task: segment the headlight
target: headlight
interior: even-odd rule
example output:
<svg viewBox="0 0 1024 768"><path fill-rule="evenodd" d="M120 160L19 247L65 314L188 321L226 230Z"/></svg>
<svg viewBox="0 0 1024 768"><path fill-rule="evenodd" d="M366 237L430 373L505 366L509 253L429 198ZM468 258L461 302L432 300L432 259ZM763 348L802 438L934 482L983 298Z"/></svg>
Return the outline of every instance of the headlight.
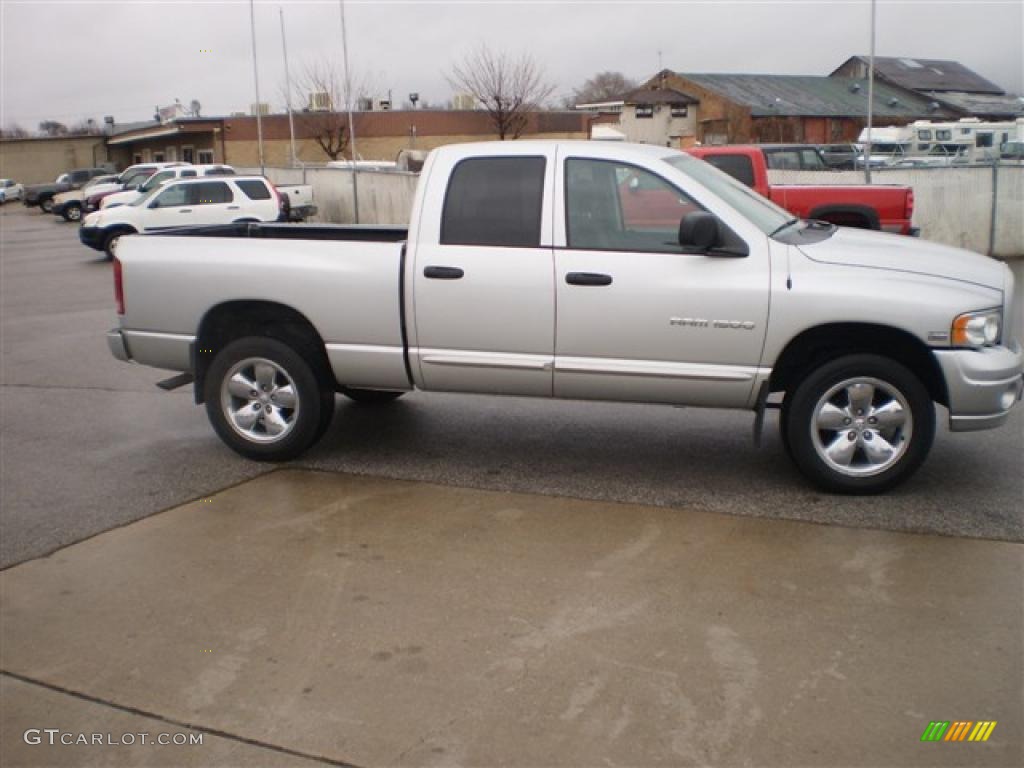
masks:
<svg viewBox="0 0 1024 768"><path fill-rule="evenodd" d="M991 346L999 343L1001 337L1002 315L1001 310L995 309L968 313L958 316L953 323L951 337L954 346L980 347Z"/></svg>

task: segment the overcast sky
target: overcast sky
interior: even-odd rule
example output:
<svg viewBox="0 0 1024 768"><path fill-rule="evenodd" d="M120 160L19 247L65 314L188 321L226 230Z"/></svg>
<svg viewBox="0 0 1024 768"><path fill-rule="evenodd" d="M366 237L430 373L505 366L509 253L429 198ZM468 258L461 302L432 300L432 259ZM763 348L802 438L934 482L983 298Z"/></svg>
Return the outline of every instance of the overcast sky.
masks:
<svg viewBox="0 0 1024 768"><path fill-rule="evenodd" d="M817 2L745 2L682 0L673 2L399 2L350 0L345 4L352 69L369 75L383 93L391 88L396 108L415 90L428 102L445 102L453 94L443 75L459 57L481 43L514 53L529 52L539 61L561 97L599 70L616 70L639 80L656 73L660 64L680 72L728 72L825 75L851 55L869 51L869 0ZM114 114L118 122L150 119L156 106L199 99L204 116L247 110L254 97L248 1L195 2L3 0L0 123L33 129L47 117L67 123ZM877 0L877 54L956 60L1013 92L1022 92L1024 23L1021 0L967 1ZM278 8L283 8L293 78L306 62L330 56L340 62L340 21L338 0L256 2L257 45L261 98L281 108L284 71Z"/></svg>

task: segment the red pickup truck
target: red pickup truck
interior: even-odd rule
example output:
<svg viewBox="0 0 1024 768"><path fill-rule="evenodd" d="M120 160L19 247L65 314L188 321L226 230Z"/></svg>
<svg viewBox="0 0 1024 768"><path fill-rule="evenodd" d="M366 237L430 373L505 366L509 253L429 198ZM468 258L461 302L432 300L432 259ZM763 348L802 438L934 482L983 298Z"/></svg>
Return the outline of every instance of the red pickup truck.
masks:
<svg viewBox="0 0 1024 768"><path fill-rule="evenodd" d="M763 147L755 145L725 145L690 148L687 152L706 161L740 181L800 218L821 220L842 226L872 229L916 236L920 232L911 223L914 203L912 187L897 185L770 185L768 179L768 165Z"/></svg>

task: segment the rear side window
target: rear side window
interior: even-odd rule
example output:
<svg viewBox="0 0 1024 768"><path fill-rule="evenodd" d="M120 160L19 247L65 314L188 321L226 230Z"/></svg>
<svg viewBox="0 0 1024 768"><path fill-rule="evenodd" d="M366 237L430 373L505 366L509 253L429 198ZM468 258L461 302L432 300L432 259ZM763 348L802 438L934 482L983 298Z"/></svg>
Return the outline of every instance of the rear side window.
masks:
<svg viewBox="0 0 1024 768"><path fill-rule="evenodd" d="M546 160L542 157L488 157L467 159L458 163L452 172L445 199L441 230L441 243L451 245L479 245L513 247L539 247L540 241L544 175Z"/></svg>
<svg viewBox="0 0 1024 768"><path fill-rule="evenodd" d="M731 176L742 183L750 187L754 187L754 173L752 161L748 156L736 154L738 155L714 155L703 157L708 163Z"/></svg>
<svg viewBox="0 0 1024 768"><path fill-rule="evenodd" d="M195 170L182 170L179 176L183 178L188 177L196 177L197 175Z"/></svg>
<svg viewBox="0 0 1024 768"><path fill-rule="evenodd" d="M249 200L263 200L270 199L271 195L270 191L265 183L259 180L249 179L251 180L240 180L235 182Z"/></svg>
<svg viewBox="0 0 1024 768"><path fill-rule="evenodd" d="M193 196L193 204L201 205L204 204L220 204L232 202L234 197L232 192L227 183L223 182L203 182L190 185Z"/></svg>

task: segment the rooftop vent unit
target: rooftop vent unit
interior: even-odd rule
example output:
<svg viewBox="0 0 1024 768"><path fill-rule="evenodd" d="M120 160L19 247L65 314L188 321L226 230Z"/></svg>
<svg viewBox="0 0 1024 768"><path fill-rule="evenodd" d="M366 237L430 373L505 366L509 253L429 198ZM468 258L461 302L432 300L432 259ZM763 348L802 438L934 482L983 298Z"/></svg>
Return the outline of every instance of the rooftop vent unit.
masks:
<svg viewBox="0 0 1024 768"><path fill-rule="evenodd" d="M861 85L857 82L853 82L847 87L851 93L859 93L861 90Z"/></svg>
<svg viewBox="0 0 1024 768"><path fill-rule="evenodd" d="M309 111L318 112L323 112L330 111L333 107L330 93L323 91L309 93Z"/></svg>

